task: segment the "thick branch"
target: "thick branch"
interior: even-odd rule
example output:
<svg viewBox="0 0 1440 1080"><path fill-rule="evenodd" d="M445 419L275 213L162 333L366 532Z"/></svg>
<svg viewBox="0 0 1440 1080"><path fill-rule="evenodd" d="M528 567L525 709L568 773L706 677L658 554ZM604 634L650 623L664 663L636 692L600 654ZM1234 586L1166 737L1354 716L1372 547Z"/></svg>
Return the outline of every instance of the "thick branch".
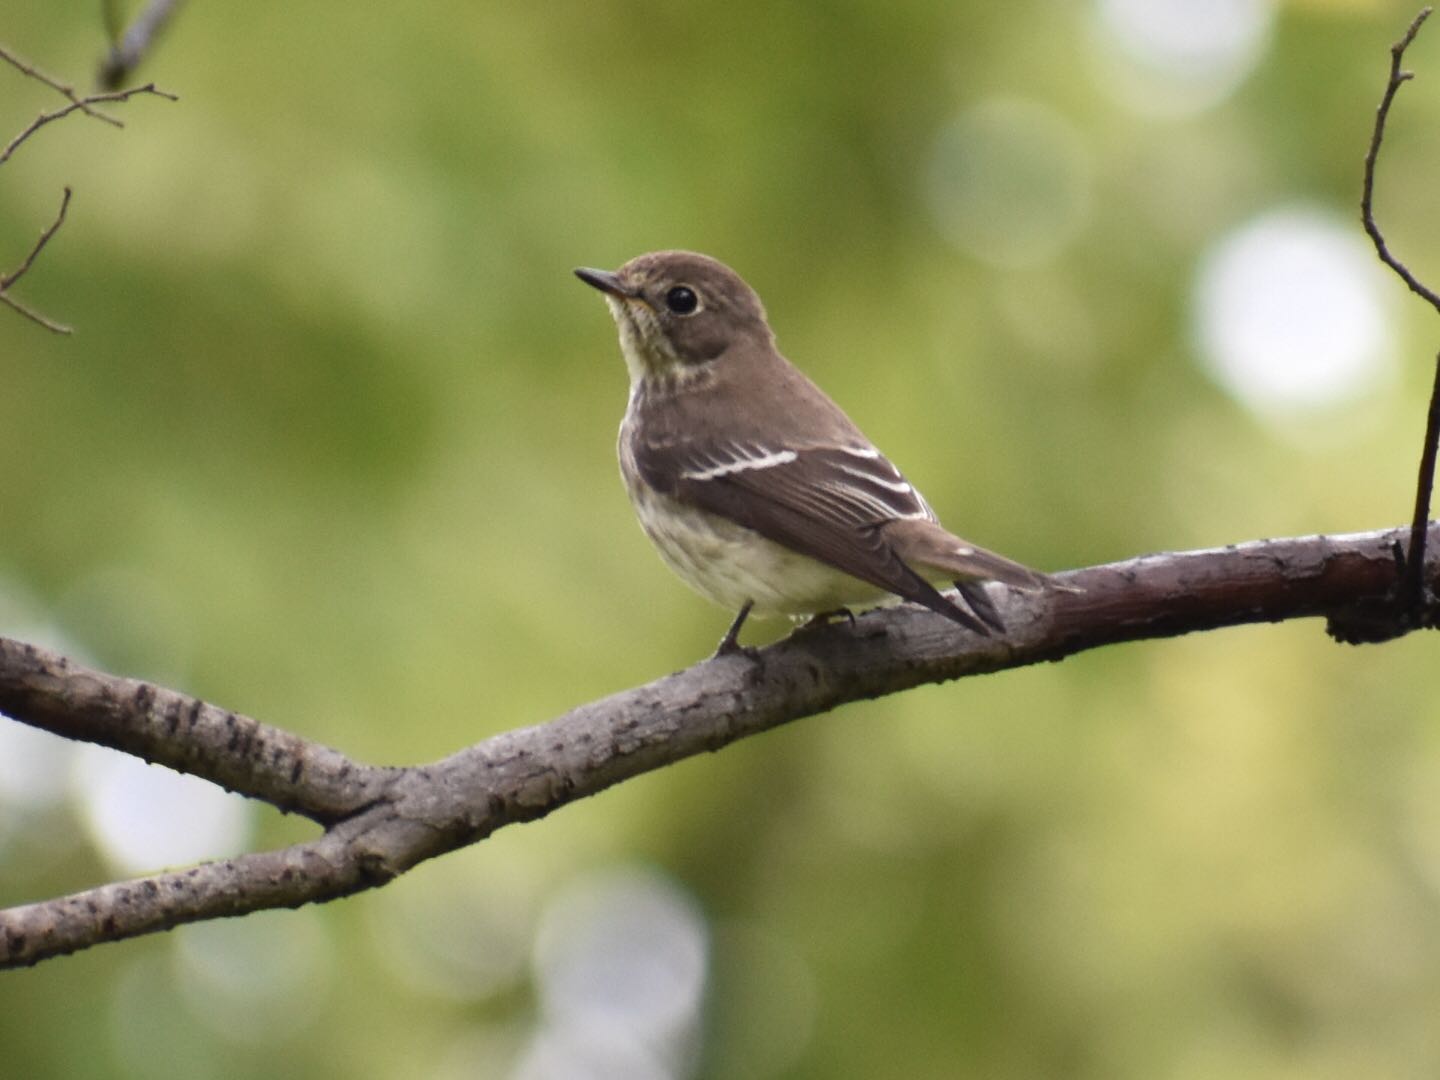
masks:
<svg viewBox="0 0 1440 1080"><path fill-rule="evenodd" d="M300 813L323 824L339 819L379 797L392 770L356 763L339 752L252 719L153 684L93 671L45 649L0 637L0 713L62 736L109 747L212 781L231 791L266 801L285 811Z"/></svg>
<svg viewBox="0 0 1440 1080"><path fill-rule="evenodd" d="M0 967L12 967L189 922L335 898L383 883L424 860L481 839L508 823L534 819L613 784L801 717L920 685L1056 659L1102 645L1256 622L1349 613L1392 608L1398 568L1392 552L1405 530L1253 542L1214 550L1154 555L1060 575L1082 593L1008 594L1002 611L1012 632L1004 638L979 638L936 616L909 606L875 611L856 620L799 634L754 654L713 659L647 685L586 705L545 724L503 733L431 765L386 770L357 764L334 751L160 687L90 671L36 647L0 638L0 710L37 727L137 753L332 824L320 839L0 912Z"/></svg>

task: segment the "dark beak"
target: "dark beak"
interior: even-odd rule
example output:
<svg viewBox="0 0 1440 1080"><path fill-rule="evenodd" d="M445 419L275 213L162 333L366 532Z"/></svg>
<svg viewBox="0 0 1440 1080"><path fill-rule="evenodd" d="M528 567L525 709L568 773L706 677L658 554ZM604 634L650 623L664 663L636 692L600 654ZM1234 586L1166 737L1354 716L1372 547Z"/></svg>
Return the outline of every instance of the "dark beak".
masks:
<svg viewBox="0 0 1440 1080"><path fill-rule="evenodd" d="M621 299L634 299L638 297L638 292L624 284L618 275L609 271L587 268L578 268L573 271L577 277L587 284L603 292Z"/></svg>

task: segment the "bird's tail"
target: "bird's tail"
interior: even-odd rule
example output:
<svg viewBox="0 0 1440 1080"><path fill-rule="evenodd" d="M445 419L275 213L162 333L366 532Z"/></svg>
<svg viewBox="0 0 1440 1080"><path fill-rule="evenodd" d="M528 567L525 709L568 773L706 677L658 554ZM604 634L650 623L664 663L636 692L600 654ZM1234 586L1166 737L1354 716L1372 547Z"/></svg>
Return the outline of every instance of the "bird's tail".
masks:
<svg viewBox="0 0 1440 1080"><path fill-rule="evenodd" d="M903 561L925 576L951 578L958 584L993 580L1022 590L1035 591L1055 587L1047 575L958 538L934 522L922 519L904 519L888 523L884 530L885 538Z"/></svg>

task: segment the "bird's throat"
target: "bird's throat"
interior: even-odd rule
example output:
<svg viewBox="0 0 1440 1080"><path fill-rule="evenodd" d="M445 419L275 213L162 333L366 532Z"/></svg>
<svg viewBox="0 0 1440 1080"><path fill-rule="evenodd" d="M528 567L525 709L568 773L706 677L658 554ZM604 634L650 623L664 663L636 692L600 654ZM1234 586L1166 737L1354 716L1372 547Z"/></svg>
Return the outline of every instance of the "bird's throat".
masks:
<svg viewBox="0 0 1440 1080"><path fill-rule="evenodd" d="M621 349L629 374L632 387L650 378L671 376L683 366L667 339L654 313L647 305L612 297L606 297L618 329Z"/></svg>

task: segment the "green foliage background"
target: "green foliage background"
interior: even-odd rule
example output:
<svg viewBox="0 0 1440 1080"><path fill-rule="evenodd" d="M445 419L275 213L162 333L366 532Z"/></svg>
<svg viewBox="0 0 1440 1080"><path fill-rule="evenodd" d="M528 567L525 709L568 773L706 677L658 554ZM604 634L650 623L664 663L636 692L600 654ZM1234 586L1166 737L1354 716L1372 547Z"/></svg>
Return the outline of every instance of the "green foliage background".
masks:
<svg viewBox="0 0 1440 1080"><path fill-rule="evenodd" d="M1298 199L1353 216L1362 156L1392 42L1414 11L1393 3L1296 2L1282 7L1269 54L1232 99L1189 118L1141 118L1115 105L1094 80L1086 5L1061 3L662 4L597 0L528 4L254 2L189 5L143 75L182 97L120 106L123 133L74 116L36 136L0 173L0 265L16 261L72 183L71 220L17 293L78 331L60 340L0 310L0 583L106 669L155 678L377 762L417 762L687 665L710 650L728 618L672 580L635 527L612 458L626 381L604 306L568 272L666 246L704 249L737 267L765 298L785 351L838 398L963 535L1046 569L1266 536L1388 527L1407 517L1435 328L1396 296L1399 384L1297 440L1278 435L1217 390L1193 361L1189 293L1199 252L1259 209ZM707 1077L1409 1077L1440 1071L1440 700L1433 635L1368 650L1338 648L1313 621L1137 645L851 707L633 782L344 903L265 919L312 919L326 958L304 1022L254 1038L202 1022L196 1012L256 1007L190 992L174 979L174 934L108 947L0 978L0 1074L18 1077L449 1077L460 1041L520 1045L538 1006L524 967L492 992L441 992L392 963L385 913L435 901L457 940L500 910L522 952L548 896L611 866L650 865L692 894L710 926L712 973L694 1074ZM995 269L951 247L927 210L922 183L937 132L961 108L1000 95L1054 107L1083 135L1095 169L1090 219L1058 259L1030 269ZM1433 175L1440 160L1440 27L1415 47L1382 172L1382 219L1415 269L1440 281ZM95 885L111 872L63 807L0 842L0 902L16 903ZM104 46L94 5L18 2L4 11L0 40L52 72L84 81ZM17 131L54 97L1 70L0 135ZM261 813L257 845L306 835L301 824Z"/></svg>

